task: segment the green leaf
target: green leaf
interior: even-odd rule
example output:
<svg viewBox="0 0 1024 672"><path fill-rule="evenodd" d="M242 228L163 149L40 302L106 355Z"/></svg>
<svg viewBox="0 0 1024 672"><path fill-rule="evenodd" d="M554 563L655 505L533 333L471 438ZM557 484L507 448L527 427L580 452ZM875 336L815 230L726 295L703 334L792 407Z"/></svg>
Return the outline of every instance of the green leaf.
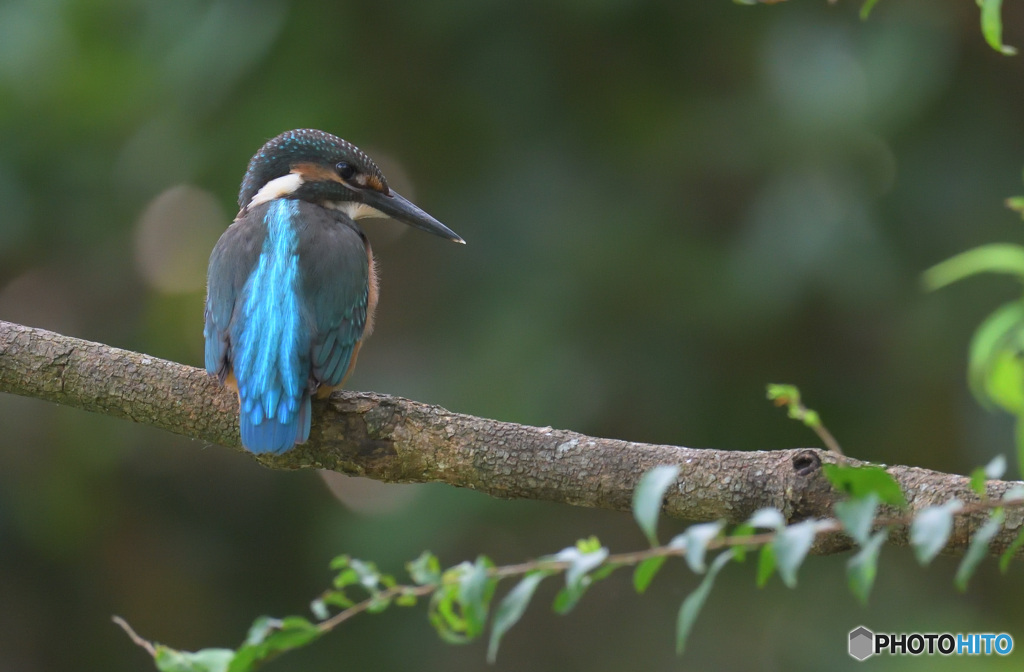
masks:
<svg viewBox="0 0 1024 672"><path fill-rule="evenodd" d="M1005 204L1008 208L1024 215L1024 196L1016 196L1014 197L1010 197L1006 199Z"/></svg>
<svg viewBox="0 0 1024 672"><path fill-rule="evenodd" d="M1019 484L1007 489L1000 501L1008 503L1024 500L1024 485L1019 485Z"/></svg>
<svg viewBox="0 0 1024 672"><path fill-rule="evenodd" d="M607 548L602 547L592 552L582 553L577 548L567 549L556 556L561 560L567 560L571 563L566 572L566 583L570 588L581 585L587 577L587 573L601 565L610 553ZM566 553L570 550L576 553Z"/></svg>
<svg viewBox="0 0 1024 672"><path fill-rule="evenodd" d="M1020 415L1017 419L1014 430L1018 461L1017 466L1018 472L1024 473L1024 415Z"/></svg>
<svg viewBox="0 0 1024 672"><path fill-rule="evenodd" d="M877 493L871 492L860 498L854 498L836 503L833 508L836 516L842 524L847 533L856 541L858 545L863 546L867 543L874 521L875 514L880 503L880 499Z"/></svg>
<svg viewBox="0 0 1024 672"><path fill-rule="evenodd" d="M757 588L763 588L767 583L774 572L776 567L776 562L773 543L768 543L761 547L758 563L756 582Z"/></svg>
<svg viewBox="0 0 1024 672"><path fill-rule="evenodd" d="M854 595L864 604L866 604L877 573L877 562L880 551L889 533L889 527L877 532L866 541L858 553L851 558L847 564L847 573L849 586Z"/></svg>
<svg viewBox="0 0 1024 672"><path fill-rule="evenodd" d="M319 638L322 633L317 626L306 619L292 616L280 620L272 619L258 619L250 629L246 642L237 651L227 668L228 672L246 672L255 668L258 663L265 661L281 653L305 646Z"/></svg>
<svg viewBox="0 0 1024 672"><path fill-rule="evenodd" d="M355 570L348 568L337 574L333 582L334 588L341 589L359 583L359 575Z"/></svg>
<svg viewBox="0 0 1024 672"><path fill-rule="evenodd" d="M530 602L538 586L550 573L543 571L534 571L526 574L523 578L503 599L495 611L487 655L488 662L493 664L496 660L497 651L501 640L505 633L519 621Z"/></svg>
<svg viewBox="0 0 1024 672"><path fill-rule="evenodd" d="M715 558L699 586L683 601L678 615L676 631L676 651L679 656L684 652L687 640L698 615L713 585L715 578L721 570L733 557L732 548L720 554Z"/></svg>
<svg viewBox="0 0 1024 672"><path fill-rule="evenodd" d="M1022 526L1016 537L1003 552L1000 557L1000 568L1002 573L1006 572L1010 563L1024 543L1024 526ZM1024 500L1024 486L1016 485L1005 492L1001 500L1004 502L1012 502Z"/></svg>
<svg viewBox="0 0 1024 672"><path fill-rule="evenodd" d="M972 490L982 498L987 498L987 493L986 484L987 480L996 480L1001 478L1005 473L1007 464L1005 456L998 455L986 465L975 469L971 472L970 483Z"/></svg>
<svg viewBox="0 0 1024 672"><path fill-rule="evenodd" d="M158 644L154 658L157 669L161 672L227 672L228 666L235 656L235 651L228 649L205 649L195 652L178 651Z"/></svg>
<svg viewBox="0 0 1024 672"><path fill-rule="evenodd" d="M458 644L467 643L482 633L497 580L489 575L493 564L487 557L479 556L475 563L463 562L445 571L431 598L428 614L429 621L446 642Z"/></svg>
<svg viewBox="0 0 1024 672"><path fill-rule="evenodd" d="M685 559L689 567L696 573L702 573L706 570L704 560L708 544L719 535L724 526L724 521L713 522L694 525L689 528L683 533L674 537L667 546L677 549L685 549Z"/></svg>
<svg viewBox="0 0 1024 672"><path fill-rule="evenodd" d="M358 583L369 592L374 592L378 590L381 582L382 576L374 563L350 558L349 563L350 570L355 572L358 577ZM349 572L343 572L344 575Z"/></svg>
<svg viewBox="0 0 1024 672"><path fill-rule="evenodd" d="M860 13L860 18L863 20L867 20L869 16L871 11L877 2L879 0L865 0L861 8Z"/></svg>
<svg viewBox="0 0 1024 672"><path fill-rule="evenodd" d="M773 508L767 507L758 510L746 521L755 528L778 530L785 526L785 518L780 510Z"/></svg>
<svg viewBox="0 0 1024 672"><path fill-rule="evenodd" d="M1018 409L1024 409L1020 381L1013 380L1014 370L1020 364L1014 362L1012 356L1018 351L1018 342L1024 332L1024 302L1014 301L1003 305L986 318L976 330L969 345L968 380L973 394L984 407L990 407L995 404L1014 413Z"/></svg>
<svg viewBox="0 0 1024 672"><path fill-rule="evenodd" d="M325 592L318 600L325 605L338 607L344 609L352 606L356 603L347 597L347 595L342 591L338 590Z"/></svg>
<svg viewBox="0 0 1024 672"><path fill-rule="evenodd" d="M428 551L424 551L417 559L407 563L406 567L409 574L413 581L419 585L436 585L440 583L441 579L441 569L439 559L433 554Z"/></svg>
<svg viewBox="0 0 1024 672"><path fill-rule="evenodd" d="M946 544L953 528L953 520L954 514L962 509L963 505L958 499L953 499L943 504L925 508L915 516L911 525L909 539L919 563L925 565L930 563Z"/></svg>
<svg viewBox="0 0 1024 672"><path fill-rule="evenodd" d="M602 547L600 540L594 535L589 536L591 537L578 539L575 546L581 553L588 554L598 552Z"/></svg>
<svg viewBox="0 0 1024 672"><path fill-rule="evenodd" d="M932 291L974 275L987 272L1009 274L1024 278L1024 247L1018 245L1005 243L996 243L982 246L963 252L932 267L925 271L923 279L926 289Z"/></svg>
<svg viewBox="0 0 1024 672"><path fill-rule="evenodd" d="M731 536L735 538L739 538L751 536L755 533L755 527L747 521L736 526L732 531ZM732 547L734 550L734 559L739 562L744 562L748 551L757 547L753 545L749 546L738 545Z"/></svg>
<svg viewBox="0 0 1024 672"><path fill-rule="evenodd" d="M1012 560L1023 545L1024 547L1024 526L1022 526L1014 540L1000 556L999 565L1002 573L1006 573Z"/></svg>
<svg viewBox="0 0 1024 672"><path fill-rule="evenodd" d="M592 583L606 578L614 571L626 565L615 563L605 563L590 573L589 577L590 577Z"/></svg>
<svg viewBox="0 0 1024 672"><path fill-rule="evenodd" d="M658 545L656 532L658 520L665 494L669 487L675 483L679 475L680 469L678 465L663 465L655 467L643 474L634 492L632 508L635 519L652 547Z"/></svg>
<svg viewBox="0 0 1024 672"><path fill-rule="evenodd" d="M835 488L848 494L855 498L861 498L872 492L878 495L881 501L892 506L906 508L907 502L896 480L883 468L875 465L849 466L830 464L823 464L822 468L826 477Z"/></svg>
<svg viewBox="0 0 1024 672"><path fill-rule="evenodd" d="M432 595L428 613L428 620L435 628L441 638L448 643L461 644L469 642L472 638L467 635L468 626L467 619L463 617L459 604L460 580L463 573L468 571L473 567L467 561L446 571L445 575L451 577L450 581L441 583Z"/></svg>
<svg viewBox="0 0 1024 672"><path fill-rule="evenodd" d="M470 637L475 637L483 632L489 610L489 606L497 583L497 579L490 577L489 572L494 566L490 559L485 556L481 555L471 567L463 573L459 582L459 600L467 625L466 634Z"/></svg>
<svg viewBox="0 0 1024 672"><path fill-rule="evenodd" d="M783 384L768 384L766 387L766 394L768 399L780 405L800 404L800 394L799 390L795 385Z"/></svg>
<svg viewBox="0 0 1024 672"><path fill-rule="evenodd" d="M248 632L244 644L249 645L256 645L262 643L270 633L281 625L281 620L270 617L264 616L256 619Z"/></svg>
<svg viewBox="0 0 1024 672"><path fill-rule="evenodd" d="M969 547L958 568L955 576L954 583L960 591L965 591L969 580L975 571L978 565L985 556L992 540L1002 527L1005 517L1004 511L1000 509L995 509L986 522L972 537Z"/></svg>
<svg viewBox="0 0 1024 672"><path fill-rule="evenodd" d="M608 556L608 549L603 547L589 553L581 552L578 547L568 547L551 558L560 562L568 562L569 566L566 571L566 586L556 596L553 608L557 613L562 614L568 613L572 609L589 586L593 579L587 574L600 566Z"/></svg>
<svg viewBox="0 0 1024 672"><path fill-rule="evenodd" d="M633 577L634 586L637 593L642 594L644 593L666 560L667 556L662 555L648 558L638 564L634 572Z"/></svg>
<svg viewBox="0 0 1024 672"><path fill-rule="evenodd" d="M987 400L1010 413L1024 416L1024 360L1021 359L1017 344L1007 344L1006 348L998 350L986 364L984 370L976 372L983 389L982 403ZM1024 335L1020 328L1021 325L1017 325L1013 334L1008 337L1018 340Z"/></svg>
<svg viewBox="0 0 1024 672"><path fill-rule="evenodd" d="M986 481L987 481L984 467L978 467L971 471L970 480L970 488L980 497L986 497Z"/></svg>
<svg viewBox="0 0 1024 672"><path fill-rule="evenodd" d="M575 606L585 591L580 590L574 591L564 586L558 591L552 604L552 610L556 613L562 615L569 613Z"/></svg>
<svg viewBox="0 0 1024 672"><path fill-rule="evenodd" d="M393 598L392 596L384 597L379 593L375 593L370 599L369 603L366 609L367 613L378 613L382 612L388 608L392 602Z"/></svg>
<svg viewBox="0 0 1024 672"><path fill-rule="evenodd" d="M314 617L321 621L326 620L330 617L330 613L323 599L315 599L310 604L310 611L313 613Z"/></svg>
<svg viewBox="0 0 1024 672"><path fill-rule="evenodd" d="M787 406L787 414L789 418L800 421L806 426L817 431L822 427L822 423L817 412L803 406L799 389L795 385L781 384L767 384L767 398L777 406Z"/></svg>
<svg viewBox="0 0 1024 672"><path fill-rule="evenodd" d="M797 571L801 565L814 542L818 521L812 520L803 521L787 527L778 532L773 543L775 558L779 574L785 584L791 588L795 587Z"/></svg>
<svg viewBox="0 0 1024 672"><path fill-rule="evenodd" d="M1001 0L981 0L981 28L986 41L992 48L1005 55L1016 55L1016 49L1002 43Z"/></svg>
<svg viewBox="0 0 1024 672"><path fill-rule="evenodd" d="M1007 461L1005 456L1001 454L993 458L985 467L985 474L988 479L993 480L1001 479L1005 474L1007 467Z"/></svg>

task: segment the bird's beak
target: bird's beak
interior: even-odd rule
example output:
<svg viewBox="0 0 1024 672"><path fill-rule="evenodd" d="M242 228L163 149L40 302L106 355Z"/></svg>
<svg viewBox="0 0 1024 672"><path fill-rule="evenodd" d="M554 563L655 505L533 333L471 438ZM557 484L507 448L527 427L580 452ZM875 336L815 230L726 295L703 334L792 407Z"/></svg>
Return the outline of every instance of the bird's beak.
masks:
<svg viewBox="0 0 1024 672"><path fill-rule="evenodd" d="M457 234L426 212L393 190L386 194L369 189L361 191L366 204L386 215L406 224L460 244L465 244L464 240Z"/></svg>

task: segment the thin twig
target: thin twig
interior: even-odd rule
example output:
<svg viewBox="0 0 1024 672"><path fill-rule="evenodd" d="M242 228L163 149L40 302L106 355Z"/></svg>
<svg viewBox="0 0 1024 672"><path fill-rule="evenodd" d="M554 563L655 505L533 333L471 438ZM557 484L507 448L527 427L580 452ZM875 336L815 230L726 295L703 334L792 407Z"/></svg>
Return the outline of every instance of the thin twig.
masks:
<svg viewBox="0 0 1024 672"><path fill-rule="evenodd" d="M151 657L156 657L156 650L152 643L139 636L125 620L118 615L112 616L112 621L124 630L131 640L138 646L144 649L149 653Z"/></svg>

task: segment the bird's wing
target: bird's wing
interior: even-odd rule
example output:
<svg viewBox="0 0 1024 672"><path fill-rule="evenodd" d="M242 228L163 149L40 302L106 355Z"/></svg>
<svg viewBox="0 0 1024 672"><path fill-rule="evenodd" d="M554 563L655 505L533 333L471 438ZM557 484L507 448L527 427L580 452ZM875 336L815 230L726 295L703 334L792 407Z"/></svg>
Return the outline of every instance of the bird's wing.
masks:
<svg viewBox="0 0 1024 672"><path fill-rule="evenodd" d="M230 328L236 302L257 262L266 232L266 227L257 225L262 221L264 207L257 213L253 213L232 223L219 239L212 252L208 270L204 331L205 345L205 368L209 373L218 375L222 384L230 371L231 358L230 345Z"/></svg>
<svg viewBox="0 0 1024 672"><path fill-rule="evenodd" d="M356 347L362 338L366 327L369 296L369 265L367 245L362 235L348 219L340 214L307 204L302 204L305 228L300 232L299 255L301 260L303 291L307 320L313 326L311 348L312 378L320 385L335 387L341 384L349 368Z"/></svg>

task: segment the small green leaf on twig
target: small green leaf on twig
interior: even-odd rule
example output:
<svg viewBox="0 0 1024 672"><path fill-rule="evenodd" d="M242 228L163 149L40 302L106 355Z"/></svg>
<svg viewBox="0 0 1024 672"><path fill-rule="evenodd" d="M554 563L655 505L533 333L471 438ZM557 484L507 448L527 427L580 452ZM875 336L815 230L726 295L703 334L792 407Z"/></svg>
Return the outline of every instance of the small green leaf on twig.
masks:
<svg viewBox="0 0 1024 672"><path fill-rule="evenodd" d="M1002 527L1005 517L1003 509L995 509L983 526L976 531L972 538L969 546L957 570L954 581L959 590L965 591L969 580L984 557L992 540Z"/></svg>
<svg viewBox="0 0 1024 672"><path fill-rule="evenodd" d="M860 546L864 546L868 541L874 521L875 514L880 503L880 498L876 492L869 492L864 496L838 502L833 506L834 512L846 531Z"/></svg>
<svg viewBox="0 0 1024 672"><path fill-rule="evenodd" d="M882 467L871 465L852 466L846 465L825 464L821 466L826 477L835 488L850 495L855 498L862 498L873 492L886 504L906 508L907 504L905 497L897 481Z"/></svg>
<svg viewBox="0 0 1024 672"><path fill-rule="evenodd" d="M834 437L824 425L817 412L803 405L798 388L792 385L776 384L768 384L767 389L767 398L774 402L776 406L786 406L790 418L800 421L817 434L829 451L842 455L843 451Z"/></svg>
<svg viewBox="0 0 1024 672"><path fill-rule="evenodd" d="M776 563L773 543L768 543L761 547L759 554L756 582L757 588L763 588L774 573L776 568Z"/></svg>
<svg viewBox="0 0 1024 672"><path fill-rule="evenodd" d="M987 481L999 479L1004 475L1007 465L1005 456L998 455L983 467L978 467L971 472L970 481L971 488L977 495L983 499L987 499Z"/></svg>
<svg viewBox="0 0 1024 672"><path fill-rule="evenodd" d="M409 574L415 583L422 585L436 585L440 583L441 577L441 571L440 562L436 555L425 550L417 559L407 563L406 567Z"/></svg>
<svg viewBox="0 0 1024 672"><path fill-rule="evenodd" d="M818 521L811 519L785 527L778 532L773 543L775 559L779 575L788 588L796 587L796 575L815 539Z"/></svg>
<svg viewBox="0 0 1024 672"><path fill-rule="evenodd" d="M487 654L488 662L495 663L500 642L505 633L520 620L541 581L548 576L549 572L539 571L534 571L526 574L523 578L503 599L495 611Z"/></svg>
<svg viewBox="0 0 1024 672"><path fill-rule="evenodd" d="M662 465L653 468L643 474L634 492L633 499L633 511L635 519L647 538L652 547L659 545L656 532L658 520L665 494L669 487L674 484L679 474L680 468L676 465Z"/></svg>
<svg viewBox="0 0 1024 672"><path fill-rule="evenodd" d="M889 527L878 531L862 544L861 550L848 561L847 568L849 587L853 593L862 603L866 604L877 573L877 563L879 554L883 544L888 537Z"/></svg>
<svg viewBox="0 0 1024 672"><path fill-rule="evenodd" d="M953 499L943 504L925 508L916 515L911 525L909 539L919 563L925 565L930 563L946 544L953 528L953 516L963 508L963 504L957 499Z"/></svg>
<svg viewBox="0 0 1024 672"><path fill-rule="evenodd" d="M558 614L564 614L571 611L595 578L589 573L602 565L609 553L608 549L602 546L593 536L590 540L581 540L577 545L564 549L550 558L553 561L570 563L565 573L566 585L556 596L553 608Z"/></svg>
<svg viewBox="0 0 1024 672"><path fill-rule="evenodd" d="M705 569L705 554L709 543L718 536L724 526L724 521L715 521L715 522L693 525L683 533L673 538L668 545L673 548L680 549L685 549L685 559L691 570L697 573L703 573Z"/></svg>
<svg viewBox="0 0 1024 672"><path fill-rule="evenodd" d="M730 549L719 554L714 560L700 584L684 601L681 606L677 621L676 638L676 651L679 656L684 652L687 640L698 615L713 585L715 578L721 570L733 557L733 551Z"/></svg>
<svg viewBox="0 0 1024 672"><path fill-rule="evenodd" d="M638 564L634 572L633 578L635 590L640 594L644 593L666 560L668 556L661 555L648 558Z"/></svg>

